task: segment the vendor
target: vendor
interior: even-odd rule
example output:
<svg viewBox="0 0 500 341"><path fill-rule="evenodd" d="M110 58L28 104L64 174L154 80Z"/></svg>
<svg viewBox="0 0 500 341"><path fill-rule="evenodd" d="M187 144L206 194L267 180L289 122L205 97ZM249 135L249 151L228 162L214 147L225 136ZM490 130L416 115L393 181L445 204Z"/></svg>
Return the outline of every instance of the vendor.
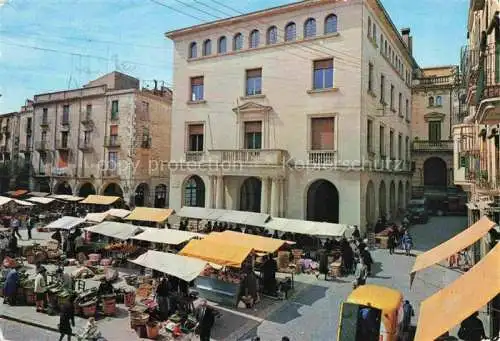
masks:
<svg viewBox="0 0 500 341"><path fill-rule="evenodd" d="M62 268L58 268L56 272L58 279L59 282L62 283L64 289L71 290L73 290L73 280L72 276L68 273L67 272L66 274Z"/></svg>
<svg viewBox="0 0 500 341"><path fill-rule="evenodd" d="M278 269L277 262L273 259L271 253L270 255L265 256L264 263L262 267L263 285L264 292L269 295L274 296L276 295L276 273Z"/></svg>
<svg viewBox="0 0 500 341"><path fill-rule="evenodd" d="M45 299L47 287L46 285L46 281L45 277L46 271L45 267L41 266L38 270L38 273L35 279L35 283L34 290L36 297L36 311L39 312L43 312L44 310Z"/></svg>
<svg viewBox="0 0 500 341"><path fill-rule="evenodd" d="M114 293L114 288L110 281L109 282L106 278L102 278L101 280L101 284L99 285L98 292L98 296L106 295L110 295Z"/></svg>
<svg viewBox="0 0 500 341"><path fill-rule="evenodd" d="M18 291L19 283L19 274L16 268L12 268L8 273L4 285L4 303L7 303L12 306L16 305L17 289Z"/></svg>

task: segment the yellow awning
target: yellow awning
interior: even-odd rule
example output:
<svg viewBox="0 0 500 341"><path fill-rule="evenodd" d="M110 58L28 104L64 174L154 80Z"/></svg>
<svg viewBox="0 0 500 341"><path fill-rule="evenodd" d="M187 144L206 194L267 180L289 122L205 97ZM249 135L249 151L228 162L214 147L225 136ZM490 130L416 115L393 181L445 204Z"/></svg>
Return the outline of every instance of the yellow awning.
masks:
<svg viewBox="0 0 500 341"><path fill-rule="evenodd" d="M497 244L495 248L488 253L485 257L470 270L452 283L429 298L422 302L416 332L415 341L426 341L433 340L462 322L466 318L483 307L491 300L500 293L500 244Z"/></svg>
<svg viewBox="0 0 500 341"><path fill-rule="evenodd" d="M229 244L228 245L204 239L202 240L192 240L178 253L181 255L201 259L211 263L227 266L240 268L245 259L252 253L252 248L243 246Z"/></svg>
<svg viewBox="0 0 500 341"><path fill-rule="evenodd" d="M89 204L106 205L110 205L121 199L120 197L116 196L111 196L93 195L89 195L89 196L79 203L84 204Z"/></svg>
<svg viewBox="0 0 500 341"><path fill-rule="evenodd" d="M127 220L154 222L160 223L165 222L170 215L175 211L172 209L164 209L145 207L136 207L126 219Z"/></svg>
<svg viewBox="0 0 500 341"><path fill-rule="evenodd" d="M434 248L424 253L417 256L415 263L411 272L411 280L412 282L416 272L424 269L438 263L443 260L465 249L483 237L492 228L497 225L485 216L483 216L480 220L459 234Z"/></svg>
<svg viewBox="0 0 500 341"><path fill-rule="evenodd" d="M256 251L259 251L269 253L273 253L275 252L284 245L286 241L282 240L265 237L226 230L221 233L212 233L205 237L206 240L212 241L224 244L229 244L242 246L246 246L250 247Z"/></svg>

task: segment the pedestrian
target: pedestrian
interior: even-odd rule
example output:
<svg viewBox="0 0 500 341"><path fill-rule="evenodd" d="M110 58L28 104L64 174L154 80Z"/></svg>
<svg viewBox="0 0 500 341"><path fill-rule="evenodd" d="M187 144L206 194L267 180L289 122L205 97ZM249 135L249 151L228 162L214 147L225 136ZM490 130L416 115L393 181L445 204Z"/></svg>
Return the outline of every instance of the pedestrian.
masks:
<svg viewBox="0 0 500 341"><path fill-rule="evenodd" d="M391 229L388 236L388 247L390 255L394 254L394 250L396 245L396 231L395 233L394 229Z"/></svg>
<svg viewBox="0 0 500 341"><path fill-rule="evenodd" d="M401 241L405 251L406 256L410 256L413 243L412 238L407 229L404 233L404 234Z"/></svg>
<svg viewBox="0 0 500 341"><path fill-rule="evenodd" d="M20 221L17 217L13 217L11 220L11 228L13 229L13 233L21 240L22 240L22 238L19 232L20 222Z"/></svg>
<svg viewBox="0 0 500 341"><path fill-rule="evenodd" d="M8 304L12 306L16 305L17 289L18 291L19 283L19 273L18 273L16 268L11 268L6 276L6 280L4 284L4 304Z"/></svg>
<svg viewBox="0 0 500 341"><path fill-rule="evenodd" d="M345 274L350 274L353 272L354 264L354 253L350 245L344 237L341 241L341 254L342 264Z"/></svg>
<svg viewBox="0 0 500 341"><path fill-rule="evenodd" d="M478 317L478 312L475 312L470 316L463 321L458 332L458 336L461 340L468 341L480 341L486 338L484 327L482 321Z"/></svg>
<svg viewBox="0 0 500 341"><path fill-rule="evenodd" d="M367 268L367 274L369 277L372 273L371 271L372 269L372 264L374 263L371 255L369 251L365 248L361 249L360 250L360 258L362 258Z"/></svg>
<svg viewBox="0 0 500 341"><path fill-rule="evenodd" d="M32 238L32 230L34 227L34 219L29 216L28 217L26 223L27 232L28 240L31 240Z"/></svg>
<svg viewBox="0 0 500 341"><path fill-rule="evenodd" d="M18 241L15 232L13 230L8 243L8 248L10 252L10 254L13 258L17 257L18 251Z"/></svg>
<svg viewBox="0 0 500 341"><path fill-rule="evenodd" d="M364 261L363 257L360 257L358 264L356 266L355 277L354 286L355 288L361 285L365 285L366 284L366 280L368 276L368 272L367 267Z"/></svg>
<svg viewBox="0 0 500 341"><path fill-rule="evenodd" d="M41 265L38 269L38 273L36 277L35 278L35 283L34 290L36 297L36 311L39 312L43 312L44 310L45 299L46 293L46 284L45 275L46 269L42 266Z"/></svg>
<svg viewBox="0 0 500 341"><path fill-rule="evenodd" d="M72 327L75 327L74 312L74 305L75 295L71 294L68 302L61 308L60 317L59 328L60 336L59 341L63 340L64 336L67 336L67 340L70 341L72 334Z"/></svg>
<svg viewBox="0 0 500 341"><path fill-rule="evenodd" d="M200 305L197 309L196 315L198 323L196 329L196 330L200 337L200 341L210 341L211 330L214 324L215 320L213 309L207 305L207 301L203 299Z"/></svg>
<svg viewBox="0 0 500 341"><path fill-rule="evenodd" d="M354 231L352 233L352 238L356 240L359 240L361 238L359 229L357 225L354 226Z"/></svg>
<svg viewBox="0 0 500 341"><path fill-rule="evenodd" d="M168 295L169 297L168 284L166 277L162 277L158 286L156 290L156 298L160 313L161 317L163 321L167 319L168 318L169 308Z"/></svg>
<svg viewBox="0 0 500 341"><path fill-rule="evenodd" d="M413 308L408 300L405 300L404 304L403 305L403 316L402 327L403 339L401 340L405 341L410 340L409 335L410 335L411 327L411 322L412 318L415 314Z"/></svg>

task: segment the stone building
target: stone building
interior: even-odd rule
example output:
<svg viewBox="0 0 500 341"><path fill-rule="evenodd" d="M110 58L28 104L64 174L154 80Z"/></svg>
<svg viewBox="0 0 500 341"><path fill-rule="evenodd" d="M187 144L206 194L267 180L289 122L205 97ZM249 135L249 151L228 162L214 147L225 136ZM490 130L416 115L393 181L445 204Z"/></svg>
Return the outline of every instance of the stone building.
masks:
<svg viewBox="0 0 500 341"><path fill-rule="evenodd" d="M302 1L239 16L168 32L166 36L174 41L174 79L176 95L173 101L171 178L171 208L178 209L184 205L263 212L276 216L361 225L373 224L380 214L395 216L405 206L410 194L411 89L412 71L418 67L412 56L412 43L409 29L398 32L379 0L330 1Z"/></svg>

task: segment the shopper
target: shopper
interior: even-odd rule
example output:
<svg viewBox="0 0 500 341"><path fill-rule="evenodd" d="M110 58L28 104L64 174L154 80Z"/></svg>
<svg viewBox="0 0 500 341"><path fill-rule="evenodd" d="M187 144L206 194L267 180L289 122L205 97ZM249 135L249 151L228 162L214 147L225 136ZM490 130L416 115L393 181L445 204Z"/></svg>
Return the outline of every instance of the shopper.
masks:
<svg viewBox="0 0 500 341"><path fill-rule="evenodd" d="M363 258L364 257L360 257L359 262L356 266L354 288L355 286L355 288L361 285L365 285L366 283L366 279L368 276L368 270Z"/></svg>
<svg viewBox="0 0 500 341"><path fill-rule="evenodd" d="M20 221L17 217L13 217L11 220L10 225L12 229L14 234L21 240L22 240L22 238L19 232L20 222Z"/></svg>
<svg viewBox="0 0 500 341"><path fill-rule="evenodd" d="M71 294L69 301L62 307L60 315L59 329L60 335L59 341L63 340L64 336L67 336L67 340L70 341L73 333L72 331L72 327L75 327L74 312L74 304L75 296Z"/></svg>
<svg viewBox="0 0 500 341"><path fill-rule="evenodd" d="M203 299L201 303L197 310L196 315L198 323L196 329L196 330L200 337L200 341L210 341L211 330L214 324L215 320L213 309L207 305L207 301Z"/></svg>
<svg viewBox="0 0 500 341"><path fill-rule="evenodd" d="M40 267L39 267L37 276L35 278L35 285L34 290L36 297L36 311L39 312L43 312L44 310L45 299L46 291L46 284L45 275L46 269L42 266Z"/></svg>
<svg viewBox="0 0 500 341"><path fill-rule="evenodd" d="M4 303L7 303L12 306L16 305L17 292L19 285L19 273L18 273L16 268L12 268L8 273L6 277L6 280L4 284Z"/></svg>
<svg viewBox="0 0 500 341"><path fill-rule="evenodd" d="M468 341L480 341L486 338L484 327L482 321L478 317L478 312L475 312L470 316L462 322L460 328L458 332L458 336L461 340Z"/></svg>

